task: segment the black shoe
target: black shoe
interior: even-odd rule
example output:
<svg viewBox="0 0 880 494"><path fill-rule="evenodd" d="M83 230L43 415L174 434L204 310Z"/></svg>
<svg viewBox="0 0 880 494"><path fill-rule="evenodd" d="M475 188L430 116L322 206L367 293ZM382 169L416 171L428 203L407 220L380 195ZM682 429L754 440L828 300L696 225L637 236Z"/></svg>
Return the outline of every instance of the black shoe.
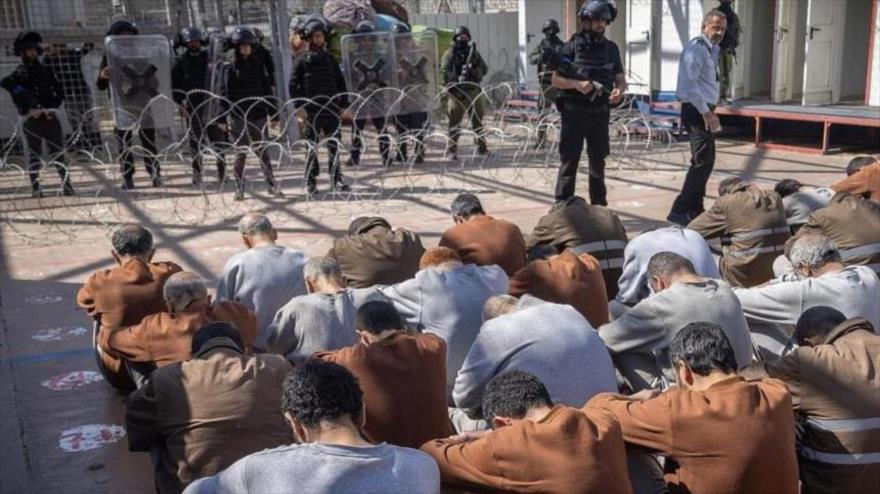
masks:
<svg viewBox="0 0 880 494"><path fill-rule="evenodd" d="M689 223L689 215L683 213L671 212L667 216L666 220L671 223L679 225L685 228Z"/></svg>
<svg viewBox="0 0 880 494"><path fill-rule="evenodd" d="M483 147L482 148L478 148L477 154L481 156L488 156L491 154L487 148Z"/></svg>
<svg viewBox="0 0 880 494"><path fill-rule="evenodd" d="M126 178L123 183L121 187L124 190L131 190L135 188L134 180L130 178Z"/></svg>
<svg viewBox="0 0 880 494"><path fill-rule="evenodd" d="M202 187L203 183L201 174L195 174L194 172L191 183L193 187L198 189Z"/></svg>
<svg viewBox="0 0 880 494"><path fill-rule="evenodd" d="M317 193L317 188L315 184L309 184L307 187L306 193L307 197L312 197L316 195Z"/></svg>
<svg viewBox="0 0 880 494"><path fill-rule="evenodd" d="M157 175L152 178L152 186L157 188L162 186L163 184L163 180L161 176Z"/></svg>
<svg viewBox="0 0 880 494"><path fill-rule="evenodd" d="M280 187L276 184L277 185L270 185L268 191L270 195L277 198L281 198L284 197L284 194Z"/></svg>
<svg viewBox="0 0 880 494"><path fill-rule="evenodd" d="M351 167L359 166L359 160L360 159L356 160L352 158L350 158L345 162L346 166Z"/></svg>
<svg viewBox="0 0 880 494"><path fill-rule="evenodd" d="M239 189L235 191L234 198L233 196L234 201L243 201L244 199L244 191Z"/></svg>
<svg viewBox="0 0 880 494"><path fill-rule="evenodd" d="M76 194L75 190L69 182L64 182L63 186L63 190L62 192L63 196L75 196Z"/></svg>

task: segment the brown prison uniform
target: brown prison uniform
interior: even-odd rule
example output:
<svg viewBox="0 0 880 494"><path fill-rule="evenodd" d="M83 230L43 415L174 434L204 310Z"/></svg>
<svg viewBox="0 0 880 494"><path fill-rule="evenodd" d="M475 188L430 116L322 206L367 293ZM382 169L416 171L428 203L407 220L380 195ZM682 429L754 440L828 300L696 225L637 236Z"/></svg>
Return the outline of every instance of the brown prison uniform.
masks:
<svg viewBox="0 0 880 494"><path fill-rule="evenodd" d="M733 287L752 287L760 285L775 277L772 267L775 260L784 250L785 242L790 236L790 228L787 222L782 200L778 194L771 190L764 190L744 182L734 186L730 193L720 198L706 211L690 222L687 227L699 233L706 239L721 237L723 248L723 255L720 262L721 277Z"/></svg>
<svg viewBox="0 0 880 494"><path fill-rule="evenodd" d="M281 414L281 391L284 380L293 368L282 356L269 354L243 355L228 338L216 338L207 342L193 359L157 369L145 385L129 396L126 412L126 427L130 451L150 451L158 447L160 464L155 468L156 491L163 494L181 492L186 485L200 478L216 474L244 456L266 449L290 444L291 430ZM148 488L141 486L138 490L146 492Z"/></svg>
<svg viewBox="0 0 880 494"><path fill-rule="evenodd" d="M812 212L802 231L816 231L831 238L837 246L845 265L866 265L880 275L880 203L843 192L835 194L828 206Z"/></svg>
<svg viewBox="0 0 880 494"><path fill-rule="evenodd" d="M457 252L465 264L488 265L496 264L500 266L510 277L526 265L526 251L524 238L518 226L508 221L501 219L497 219L488 215L479 215L456 225L445 231L440 239L439 246L451 248Z"/></svg>
<svg viewBox="0 0 880 494"><path fill-rule="evenodd" d="M546 417L538 421L525 420L492 431L483 437L463 444L446 439L429 441L420 448L438 462L444 487L469 491L549 493L556 494L604 494L632 492L627 469L627 459L619 425L612 415L602 410L582 410L556 405Z"/></svg>
<svg viewBox="0 0 880 494"><path fill-rule="evenodd" d="M256 332L256 318L253 312L238 302L223 301L208 305L200 301L192 304L185 312L177 314L162 312L148 316L136 325L113 332L108 342L111 349L128 361L146 363L154 363L160 367L179 361L189 360L191 356L192 337L199 329L212 322L227 322L235 326L240 332L247 352L252 347Z"/></svg>
<svg viewBox="0 0 880 494"><path fill-rule="evenodd" d="M448 436L454 432L448 417L446 386L446 343L438 336L428 333L408 333L400 331L387 338L367 345L362 343L334 351L317 353L315 357L344 366L357 378L364 394L366 422L362 430L365 437L373 443L386 442L400 446L415 448L429 440Z"/></svg>
<svg viewBox="0 0 880 494"><path fill-rule="evenodd" d="M183 270L180 266L170 262L147 263L138 258L131 258L121 265L97 272L90 276L77 295L77 304L87 311L88 315L100 322L101 326L98 336L98 344L102 351L101 357L107 373L107 380L114 387L125 390L132 390L135 386L123 365L121 360L109 346L108 342L111 334L118 329L138 324L145 316L168 310L163 295L164 284L170 276Z"/></svg>
<svg viewBox="0 0 880 494"><path fill-rule="evenodd" d="M561 254L550 259L533 261L514 275L509 282L509 294L518 297L527 293L544 300L555 303L571 305L589 321L593 328L598 328L609 321L608 298L600 264L594 257L588 254L575 255L567 249Z"/></svg>
<svg viewBox="0 0 880 494"><path fill-rule="evenodd" d="M613 413L620 423L624 439L627 443L657 452L668 457L666 480L671 491L698 494L730 494L753 493L796 494L798 490L797 460L795 454L795 428L790 395L784 383L773 378L751 383L739 376L731 376L700 392L673 387L656 398L641 402L630 400L623 396L607 393L596 395L585 405L585 409L604 409Z"/></svg>
<svg viewBox="0 0 880 494"><path fill-rule="evenodd" d="M880 161L875 161L874 163L863 167L858 171L852 175L831 186L832 189L839 192L843 191L859 196L864 195L876 202L880 202Z"/></svg>
<svg viewBox="0 0 880 494"><path fill-rule="evenodd" d="M419 262L425 250L418 235L405 229L391 229L387 222L378 217L361 226L355 235L349 235L335 240L327 256L335 259L339 264L343 277L350 288L366 288L376 285L392 285L412 278L419 269Z"/></svg>

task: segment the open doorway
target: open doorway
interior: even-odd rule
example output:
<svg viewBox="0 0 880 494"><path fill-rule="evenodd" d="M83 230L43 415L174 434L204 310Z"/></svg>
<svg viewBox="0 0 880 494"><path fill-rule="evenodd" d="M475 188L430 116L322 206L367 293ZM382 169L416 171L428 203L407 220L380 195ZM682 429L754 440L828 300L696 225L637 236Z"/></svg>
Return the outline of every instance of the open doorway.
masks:
<svg viewBox="0 0 880 494"><path fill-rule="evenodd" d="M738 54L737 65L742 65L742 99L759 100L769 100L771 95L771 78L773 63L774 16L776 1L756 0L751 0L740 5L743 10L741 17L744 28L741 38L741 49ZM749 18L746 23L744 18Z"/></svg>
<svg viewBox="0 0 880 494"><path fill-rule="evenodd" d="M865 100L868 68L868 62L871 56L869 52L873 21L872 14L872 0L849 0L846 4L843 39L846 64L842 64L840 76L840 90L837 102L844 104L863 104Z"/></svg>
<svg viewBox="0 0 880 494"><path fill-rule="evenodd" d="M803 93L804 69L806 42L805 38L808 8L808 0L776 0L774 20L775 18L772 82L772 100L781 103L801 100Z"/></svg>

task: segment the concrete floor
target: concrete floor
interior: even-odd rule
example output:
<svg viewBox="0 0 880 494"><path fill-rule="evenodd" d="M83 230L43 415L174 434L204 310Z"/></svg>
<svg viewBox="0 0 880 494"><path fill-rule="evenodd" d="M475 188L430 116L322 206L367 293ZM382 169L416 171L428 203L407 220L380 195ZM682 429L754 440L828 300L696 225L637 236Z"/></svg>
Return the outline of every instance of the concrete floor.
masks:
<svg viewBox="0 0 880 494"><path fill-rule="evenodd" d="M154 231L158 260L172 260L210 280L212 286L227 258L242 248L235 230L235 219L250 208L268 211L279 230L279 242L318 256L326 251L334 237L342 234L353 217L382 213L394 224L418 231L427 247L436 245L443 230L451 225L447 205L460 189L478 193L489 213L517 222L526 234L551 205L556 156L518 155L510 143L495 142L496 156L481 166L472 161L463 168L447 163L445 170L433 153L422 170L409 174L397 170L381 175L374 156L356 171L346 170L356 182L358 193L351 197L325 197L305 203L299 193L301 168L281 172L288 199L270 199L261 187L244 203L231 202L231 192L200 194L189 188L186 166L180 164L164 168L169 181L163 190L141 189L129 195L101 185L103 178L116 182L108 166L74 166L73 175L81 195L74 199L56 197L38 201L26 197L23 176L9 171L0 172L0 265L3 271L0 280L0 438L0 493L154 492L148 455L127 452L127 443L112 426L123 426L124 398L103 382L91 382L95 368L90 342L91 321L75 305L75 293L91 272L112 266L108 233L122 221L139 221ZM665 152L655 151L629 160L621 170L611 161L607 178L611 207L618 211L631 235L662 223L684 177L687 147L678 143ZM720 179L741 175L767 187L781 178L796 178L809 185L827 185L843 177L847 156L815 157L764 151L744 143L720 142L716 170L708 187L713 196ZM95 424L100 441L92 442L72 429ZM586 173L579 174L578 193L586 194ZM257 167L251 165L254 181L259 181Z"/></svg>

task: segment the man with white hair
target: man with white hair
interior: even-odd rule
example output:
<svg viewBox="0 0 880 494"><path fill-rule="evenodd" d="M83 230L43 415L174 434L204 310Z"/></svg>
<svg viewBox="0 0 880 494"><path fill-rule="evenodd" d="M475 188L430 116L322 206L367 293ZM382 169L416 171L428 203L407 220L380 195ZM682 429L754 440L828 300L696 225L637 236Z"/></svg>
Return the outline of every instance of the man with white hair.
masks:
<svg viewBox="0 0 880 494"><path fill-rule="evenodd" d="M848 318L862 317L868 320L874 328L880 327L880 281L877 276L868 266L844 266L839 250L832 240L824 235L806 232L800 235L792 242L789 253L795 276L778 278L763 286L746 289L734 289L735 293L740 300L747 320L754 331L756 325L794 326L804 311L815 306L827 306L837 309Z"/></svg>
<svg viewBox="0 0 880 494"><path fill-rule="evenodd" d="M331 257L311 258L305 265L303 270L307 294L294 297L279 309L273 321L259 337L257 345L272 353L282 354L295 365L301 365L316 352L340 349L358 343L355 328L356 313L359 306L372 299L382 299L375 289L347 289L338 263Z"/></svg>
<svg viewBox="0 0 880 494"><path fill-rule="evenodd" d="M252 311L239 302L227 301L213 303L203 279L191 272L178 272L167 279L163 291L168 311L147 316L138 324L111 333L108 342L111 349L128 361L129 370L133 372L133 378L140 379L149 373L154 366L161 367L179 361L190 360L192 337L201 328L211 322L225 322L233 324L241 334L245 350L249 351L252 346L256 330L256 320Z"/></svg>
<svg viewBox="0 0 880 494"><path fill-rule="evenodd" d="M447 383L447 394L451 397L456 375L476 337L482 323L483 304L492 296L507 293L508 278L503 269L496 265L480 266L473 264L463 264L457 252L447 247L435 247L427 250L420 260L420 269L412 279L382 289L383 294L389 298L410 327L436 334L445 340L448 348L446 365Z"/></svg>
<svg viewBox="0 0 880 494"><path fill-rule="evenodd" d="M235 255L227 261L217 287L217 300L235 300L245 305L256 313L258 335L266 329L279 309L292 298L307 293L303 277L303 267L307 258L301 251L276 244L277 233L269 219L264 213L254 212L242 217L238 224L238 231L247 250ZM258 344L257 349L266 350Z"/></svg>

